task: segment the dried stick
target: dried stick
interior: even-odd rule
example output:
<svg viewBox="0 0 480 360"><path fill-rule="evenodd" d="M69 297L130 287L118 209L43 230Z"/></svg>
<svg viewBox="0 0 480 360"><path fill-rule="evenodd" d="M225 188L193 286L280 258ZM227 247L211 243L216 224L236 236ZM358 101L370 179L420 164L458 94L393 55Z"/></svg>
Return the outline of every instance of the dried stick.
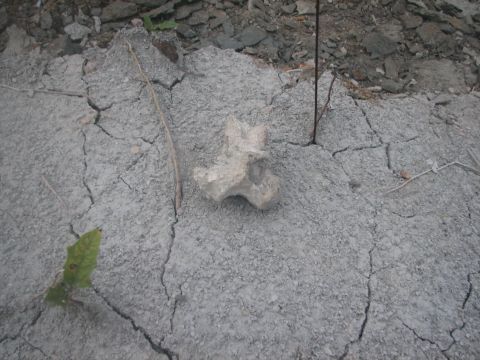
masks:
<svg viewBox="0 0 480 360"><path fill-rule="evenodd" d="M0 87L8 89L13 91L20 92L33 92L44 93L48 94L61 95L77 97L87 97L87 94L79 92L65 90L45 89L32 89L18 88L14 87L4 84L0 84Z"/></svg>
<svg viewBox="0 0 480 360"><path fill-rule="evenodd" d="M333 86L337 76L335 72L331 81L328 92L327 99L324 104L323 108L318 116L315 120L313 132L313 137L312 142L315 144L318 125L319 122L326 111L331 100L331 96L333 88Z"/></svg>
<svg viewBox="0 0 480 360"><path fill-rule="evenodd" d="M386 195L395 191L399 190L407 185L414 180L418 178L431 172L437 172L442 170L450 166L455 165L462 167L475 173L479 175L480 175L480 170L478 170L465 164L461 163L457 161L453 161L435 169L433 168L427 170L414 176L413 176L409 179L405 181L400 185L384 193L384 195Z"/></svg>
<svg viewBox="0 0 480 360"><path fill-rule="evenodd" d="M166 120L164 112L162 111L157 97L154 89L149 78L147 76L143 70L138 58L131 44L126 39L125 41L132 58L137 66L140 74L147 85L148 90L151 98L156 108L160 121L163 125L170 152L172 162L174 167L175 177L175 209L177 212L181 205L182 197L182 183L176 150L173 140L170 128Z"/></svg>
<svg viewBox="0 0 480 360"><path fill-rule="evenodd" d="M54 189L48 181L44 175L40 176L47 187L56 197L64 209L64 210L68 212L68 210L67 206L65 202L60 196Z"/></svg>

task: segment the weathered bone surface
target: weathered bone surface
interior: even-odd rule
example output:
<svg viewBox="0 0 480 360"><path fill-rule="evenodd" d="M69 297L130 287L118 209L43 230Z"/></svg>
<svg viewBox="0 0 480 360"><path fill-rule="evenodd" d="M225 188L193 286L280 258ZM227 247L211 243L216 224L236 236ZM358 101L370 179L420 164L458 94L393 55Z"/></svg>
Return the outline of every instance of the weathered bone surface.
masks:
<svg viewBox="0 0 480 360"><path fill-rule="evenodd" d="M267 129L264 125L252 127L237 120L234 115L229 115L226 123L224 145L221 152L217 157L215 164L208 168L195 167L193 175L195 180L210 199L219 202L228 197L238 195L246 198L251 204L260 209L267 209L279 199L280 179L271 172L266 166L266 161L269 157L269 153L264 150L267 138Z"/></svg>

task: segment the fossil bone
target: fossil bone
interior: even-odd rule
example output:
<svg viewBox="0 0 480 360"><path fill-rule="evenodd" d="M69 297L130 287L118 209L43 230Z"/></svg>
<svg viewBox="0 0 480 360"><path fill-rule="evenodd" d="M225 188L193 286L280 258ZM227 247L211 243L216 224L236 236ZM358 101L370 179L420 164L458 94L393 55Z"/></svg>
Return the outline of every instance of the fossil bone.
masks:
<svg viewBox="0 0 480 360"><path fill-rule="evenodd" d="M279 199L280 179L271 172L266 166L266 161L269 157L269 153L264 150L267 138L267 128L263 125L252 127L237 120L234 115L230 115L227 119L225 131L224 145L214 164L209 168L198 167L194 169L193 175L201 190L205 192L207 197L215 201L219 202L227 197L239 195L247 199L251 204L260 209L267 209Z"/></svg>

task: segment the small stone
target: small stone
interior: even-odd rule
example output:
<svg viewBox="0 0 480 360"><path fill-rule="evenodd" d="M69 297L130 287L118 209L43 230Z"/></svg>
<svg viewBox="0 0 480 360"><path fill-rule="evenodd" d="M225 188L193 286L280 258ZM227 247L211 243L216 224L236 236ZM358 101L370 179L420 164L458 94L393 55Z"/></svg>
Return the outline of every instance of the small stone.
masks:
<svg viewBox="0 0 480 360"><path fill-rule="evenodd" d="M62 20L62 21L63 26L66 26L74 22L73 17L72 15L65 12L61 14Z"/></svg>
<svg viewBox="0 0 480 360"><path fill-rule="evenodd" d="M330 40L327 40L326 43L327 47L332 48L337 48L337 44L334 42Z"/></svg>
<svg viewBox="0 0 480 360"><path fill-rule="evenodd" d="M232 37L234 34L234 27L230 19L226 19L222 24L223 30L226 35Z"/></svg>
<svg viewBox="0 0 480 360"><path fill-rule="evenodd" d="M99 17L97 16L93 16L94 23L94 27L95 31L97 34L100 33L101 29L101 21ZM143 22L142 23L143 25Z"/></svg>
<svg viewBox="0 0 480 360"><path fill-rule="evenodd" d="M402 14L406 12L406 4L405 0L397 0L393 6L392 7L392 14L397 15L397 16Z"/></svg>
<svg viewBox="0 0 480 360"><path fill-rule="evenodd" d="M267 35L265 31L255 26L250 26L246 28L245 28L239 36L239 40L245 45L243 46L251 46L255 45L267 37Z"/></svg>
<svg viewBox="0 0 480 360"><path fill-rule="evenodd" d="M203 3L200 2L189 5L184 5L179 7L176 11L175 15L175 19L179 20L184 19L191 15L192 13L201 9L202 9L202 4Z"/></svg>
<svg viewBox="0 0 480 360"><path fill-rule="evenodd" d="M400 83L390 79L384 79L381 84L382 89L392 93L398 93L402 91L404 86Z"/></svg>
<svg viewBox="0 0 480 360"><path fill-rule="evenodd" d="M316 13L315 2L307 0L297 0L295 3L298 14L301 15L315 14Z"/></svg>
<svg viewBox="0 0 480 360"><path fill-rule="evenodd" d="M142 17L147 16L153 18L161 16L173 14L175 11L175 7L179 2L180 4L181 0L171 0L159 7L149 11L141 14Z"/></svg>
<svg viewBox="0 0 480 360"><path fill-rule="evenodd" d="M446 36L440 29L436 23L428 22L417 28L417 35L421 38L425 45L432 46L437 46L445 40Z"/></svg>
<svg viewBox="0 0 480 360"><path fill-rule="evenodd" d="M108 5L103 9L101 17L102 22L109 22L118 20L133 16L137 13L137 5L133 3L121 1L122 0L118 0Z"/></svg>
<svg viewBox="0 0 480 360"><path fill-rule="evenodd" d="M374 58L391 54L396 51L396 43L387 37L380 33L375 32L370 34L366 36L362 44L366 49Z"/></svg>
<svg viewBox="0 0 480 360"><path fill-rule="evenodd" d="M221 34L216 37L215 41L220 48L225 49L230 49L239 50L243 48L244 44L236 39L232 38L225 34Z"/></svg>
<svg viewBox="0 0 480 360"><path fill-rule="evenodd" d="M71 40L76 41L80 40L87 36L91 33L91 29L87 27L78 23L74 22L74 23L67 25L64 29L65 33L68 34Z"/></svg>
<svg viewBox="0 0 480 360"><path fill-rule="evenodd" d="M263 162L269 158L269 153L264 149L267 141L267 128L263 125L252 127L239 121L231 114L227 119L225 130L225 136L224 145L214 164L209 168L196 167L193 171L193 176L200 188L209 199L219 202L230 196L241 196L245 198L254 206L259 209L268 209L279 200L280 179L271 172Z"/></svg>
<svg viewBox="0 0 480 360"><path fill-rule="evenodd" d="M473 33L473 29L463 20L455 17L449 17L448 22L451 26L465 34L471 34Z"/></svg>
<svg viewBox="0 0 480 360"><path fill-rule="evenodd" d="M292 58L295 60L298 60L305 57L307 54L308 56L308 52L307 50L303 50L301 51L295 52L292 54Z"/></svg>
<svg viewBox="0 0 480 360"><path fill-rule="evenodd" d="M43 12L40 16L40 25L41 29L46 30L50 29L52 27L53 21L52 17L50 13L51 12L45 11L47 12Z"/></svg>
<svg viewBox="0 0 480 360"><path fill-rule="evenodd" d="M91 73L95 71L97 67L97 63L96 62L92 60L88 60L84 66L83 65L83 70L85 74L87 74Z"/></svg>
<svg viewBox="0 0 480 360"><path fill-rule="evenodd" d="M189 25L181 23L182 24L178 24L175 29L177 33L181 35L186 38L192 38L196 36L196 34L195 32Z"/></svg>
<svg viewBox="0 0 480 360"><path fill-rule="evenodd" d="M208 23L207 22L209 19L209 13L206 11L198 11L194 13L193 14L187 21L187 25L188 24L192 26Z"/></svg>
<svg viewBox="0 0 480 360"><path fill-rule="evenodd" d="M139 18L135 18L130 21L130 22L133 27L142 27L143 25L143 20Z"/></svg>
<svg viewBox="0 0 480 360"><path fill-rule="evenodd" d="M297 5L294 2L293 4L281 6L281 10L286 14L292 14L295 10Z"/></svg>
<svg viewBox="0 0 480 360"><path fill-rule="evenodd" d="M90 12L92 16L96 16L100 17L101 13L102 13L102 9L100 8L92 8L90 11Z"/></svg>
<svg viewBox="0 0 480 360"><path fill-rule="evenodd" d="M394 80L398 78L399 69L399 65L398 64L393 58L389 57L385 60L384 64L385 70L385 76L390 79Z"/></svg>
<svg viewBox="0 0 480 360"><path fill-rule="evenodd" d="M416 28L421 25L423 21L422 17L415 15L409 14L405 14L401 16L401 20L403 24L403 26L407 29L412 29Z"/></svg>

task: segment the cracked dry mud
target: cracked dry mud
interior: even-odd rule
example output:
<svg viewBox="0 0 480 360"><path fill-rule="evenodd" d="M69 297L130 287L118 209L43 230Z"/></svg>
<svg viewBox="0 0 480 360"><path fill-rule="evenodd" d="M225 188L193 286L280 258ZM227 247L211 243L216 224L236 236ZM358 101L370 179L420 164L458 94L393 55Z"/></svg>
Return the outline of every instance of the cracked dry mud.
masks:
<svg viewBox="0 0 480 360"><path fill-rule="evenodd" d="M297 83L287 74L256 65L251 57L207 47L185 57L184 71L171 65L153 46L145 33L137 30L120 34L107 52L94 52L84 55L98 63L97 70L84 76L82 55L54 59L1 57L0 82L34 88L45 86L87 92L88 98L0 90L0 146L0 263L0 358L107 359L371 359L399 358L474 359L480 357L480 194L480 176L454 165L436 174L427 174L400 190L385 196L386 191L402 182L398 174L404 169L414 175L427 169L429 158L441 164L457 159L473 166L466 149L480 153L479 94L449 95L450 102L438 105L432 93L365 101L352 99L339 80L335 85L330 110L322 120L315 145L309 145L313 110L313 83L305 81ZM269 211L257 211L241 198L231 198L218 205L205 199L192 178L192 167L210 165L221 147L224 121L230 113L252 125L265 124L270 127L272 168L283 180L282 199ZM38 296L47 288L64 259L66 246L94 226L102 227L104 236L92 288L77 295L86 305L65 310L46 307ZM184 178L184 200L178 214L173 209L174 179L163 132L144 86L121 39L127 35L153 83L172 127ZM320 103L324 102L331 77L325 74L320 80ZM62 201L45 184L49 183Z"/></svg>

